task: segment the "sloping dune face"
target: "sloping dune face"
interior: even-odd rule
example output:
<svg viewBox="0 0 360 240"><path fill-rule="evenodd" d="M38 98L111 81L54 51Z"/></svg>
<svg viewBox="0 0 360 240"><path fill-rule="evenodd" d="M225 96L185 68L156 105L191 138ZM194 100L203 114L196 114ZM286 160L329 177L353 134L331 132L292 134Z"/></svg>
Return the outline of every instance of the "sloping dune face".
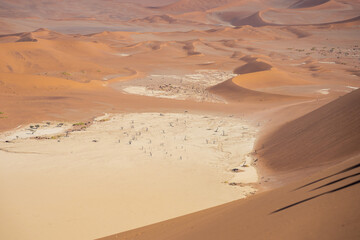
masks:
<svg viewBox="0 0 360 240"><path fill-rule="evenodd" d="M260 71L238 76L233 79L233 82L239 86L250 89L257 90L266 91L267 88L275 88L283 86L306 85L311 83L311 82L301 79L293 77L289 75L285 72L283 72L277 69L270 69L272 70Z"/></svg>
<svg viewBox="0 0 360 240"><path fill-rule="evenodd" d="M226 11L222 11L220 10L212 12L212 16L218 16L223 20L230 23L235 26L243 26L248 25L256 27L280 25L287 26L301 25L322 24L339 22L344 21L354 21L359 15L359 3L355 1L346 2L333 0L333 1L322 0L316 1L290 1L262 1L250 4L249 2L245 2L241 5L234 6Z"/></svg>
<svg viewBox="0 0 360 240"><path fill-rule="evenodd" d="M79 76L79 81L86 81L93 80L88 76L91 74L84 74L84 72L90 73L91 71L93 75L99 75L99 71L110 73L111 72L110 67L98 65L99 61L95 62L95 59L106 58L106 52L111 52L111 49L107 46L101 43L74 41L71 39L66 39L49 40L43 39L40 41L35 38L37 34L32 34L32 39L36 40L35 45L30 43L35 42L27 37L28 41L22 37L14 43L4 43L2 48L0 49L1 63L1 72L18 73L31 73L40 72L44 75L68 78L75 74ZM87 54L87 59L82 58ZM84 78L80 77L81 74Z"/></svg>
<svg viewBox="0 0 360 240"><path fill-rule="evenodd" d="M213 87L209 88L210 92L218 95L230 102L259 102L281 102L285 100L291 101L291 99L295 100L297 98L289 96L278 94L266 93L261 91L251 90L240 86L230 79Z"/></svg>
<svg viewBox="0 0 360 240"><path fill-rule="evenodd" d="M259 27L271 25L275 25L268 22L267 22L261 17L260 12L257 12L252 15L242 19L237 19L234 21L232 21L232 24L236 26L243 26L247 25L255 27Z"/></svg>
<svg viewBox="0 0 360 240"><path fill-rule="evenodd" d="M354 1L349 3L351 7L349 7L348 3L340 1L300 1L286 9L269 9L261 12L261 19L265 22L269 24L289 25L320 24L333 23L345 21L355 21L359 14L359 3Z"/></svg>
<svg viewBox="0 0 360 240"><path fill-rule="evenodd" d="M244 65L235 69L234 72L234 73L239 74L245 74L250 73L263 71L268 70L269 70L273 67L269 64L264 62L258 61L254 60L256 61L251 61Z"/></svg>
<svg viewBox="0 0 360 240"><path fill-rule="evenodd" d="M339 161L342 159L359 154L360 134L360 90L357 90L296 120L286 124L265 139L260 147L264 147L259 151L267 167L274 171L292 171L304 168L318 167L334 161Z"/></svg>

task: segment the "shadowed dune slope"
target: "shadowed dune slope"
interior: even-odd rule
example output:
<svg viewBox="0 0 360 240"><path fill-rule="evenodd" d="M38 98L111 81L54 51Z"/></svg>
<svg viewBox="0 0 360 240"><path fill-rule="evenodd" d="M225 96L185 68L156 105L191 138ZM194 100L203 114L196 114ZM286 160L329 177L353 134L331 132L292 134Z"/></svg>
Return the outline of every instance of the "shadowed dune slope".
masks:
<svg viewBox="0 0 360 240"><path fill-rule="evenodd" d="M356 90L302 117L288 123L284 125L263 139L257 148L265 147L258 151L266 167L276 172L285 171L289 171L320 166L339 159L360 153L360 90Z"/></svg>
<svg viewBox="0 0 360 240"><path fill-rule="evenodd" d="M236 201L216 207L181 217L118 234L103 238L108 240L117 239L148 240L152 239L163 240L196 240L200 239L215 240L231 240L246 239L261 240L266 239L270 240L284 239L301 240L306 239L310 240L325 239L329 240L342 239L358 239L360 235L358 230L360 226L359 209L360 193L360 157L357 156L300 181L271 191L261 193L250 198Z"/></svg>
<svg viewBox="0 0 360 240"><path fill-rule="evenodd" d="M242 66L235 69L234 72L236 74L244 74L256 72L269 70L273 67L269 64L264 62L258 61L251 61Z"/></svg>
<svg viewBox="0 0 360 240"><path fill-rule="evenodd" d="M130 21L133 22L138 22L155 23L164 23L171 24L180 22L176 19L168 15L164 14L165 15L157 15L151 16L141 19L134 19Z"/></svg>
<svg viewBox="0 0 360 240"><path fill-rule="evenodd" d="M275 25L270 23L265 22L261 16L260 12L258 12L254 14L245 18L231 22L235 26L240 26L249 25L255 27L259 27L271 25Z"/></svg>
<svg viewBox="0 0 360 240"><path fill-rule="evenodd" d="M289 7L290 8L307 8L316 6L329 2L329 0L301 0L297 2L296 2Z"/></svg>
<svg viewBox="0 0 360 240"><path fill-rule="evenodd" d="M245 102L245 101L249 102L272 101L280 101L287 100L296 99L297 97L275 94L266 93L252 90L241 87L235 84L232 79L226 81L210 88L209 89L210 92L219 96L230 102Z"/></svg>

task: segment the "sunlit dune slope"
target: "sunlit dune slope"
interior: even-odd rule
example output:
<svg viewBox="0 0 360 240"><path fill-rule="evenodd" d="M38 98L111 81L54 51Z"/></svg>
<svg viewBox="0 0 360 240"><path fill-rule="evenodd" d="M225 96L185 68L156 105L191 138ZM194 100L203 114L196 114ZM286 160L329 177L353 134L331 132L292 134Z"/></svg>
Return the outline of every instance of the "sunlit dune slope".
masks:
<svg viewBox="0 0 360 240"><path fill-rule="evenodd" d="M355 155L360 153L360 90L356 90L300 118L286 124L275 131L258 144L257 148L265 166L275 172L285 172L314 167L318 167L331 162Z"/></svg>
<svg viewBox="0 0 360 240"><path fill-rule="evenodd" d="M287 99L295 99L295 97L279 94L274 94L270 92L264 92L264 88L271 88L283 86L300 85L305 85L311 83L308 81L292 77L288 74L275 68L267 62L260 60L252 56L245 56L240 59L247 63L235 69L233 73L240 74L232 79L231 79L210 88L210 92L218 95L230 102L253 101L281 101Z"/></svg>
<svg viewBox="0 0 360 240"><path fill-rule="evenodd" d="M246 88L253 89L265 88L270 87L288 86L305 85L312 83L304 79L296 78L291 76L285 72L282 71L275 68L272 68L271 70L255 72L246 74L240 75L234 78L233 81L236 85Z"/></svg>
<svg viewBox="0 0 360 240"><path fill-rule="evenodd" d="M81 82L87 82L93 80L102 80L103 77L110 74L128 75L129 71L116 64L117 56L113 54L115 51L106 44L96 41L91 41L90 37L83 37L67 35L63 35L47 30L38 30L33 32L1 36L0 41L4 41L0 50L0 73L34 74L74 80Z"/></svg>

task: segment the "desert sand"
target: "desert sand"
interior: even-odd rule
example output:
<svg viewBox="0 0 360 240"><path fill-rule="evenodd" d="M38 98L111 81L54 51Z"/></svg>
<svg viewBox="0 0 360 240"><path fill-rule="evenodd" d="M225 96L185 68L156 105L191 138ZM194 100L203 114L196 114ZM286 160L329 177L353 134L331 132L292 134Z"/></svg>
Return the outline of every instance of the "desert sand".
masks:
<svg viewBox="0 0 360 240"><path fill-rule="evenodd" d="M351 103L358 102L360 97L360 91L358 90L290 122L268 136L265 141L260 142L260 146L255 147L262 160L259 164L266 164L266 172L261 173L265 177L261 184L267 184L266 178L271 178L271 185L277 186L271 190L266 191L244 200L240 200L188 215L108 237L103 239L238 239L240 235L247 239L281 239L285 238L294 239L357 239L359 235L358 229L359 221L358 207L359 197L359 165L360 155L358 145L360 140L359 127L360 120L359 104L353 105L350 115L346 113ZM308 159L306 154L313 155L314 148L326 148L334 152L319 150L315 156L317 161ZM344 135L351 144L344 146L344 142L334 139L343 139L336 134ZM277 150L276 145L285 145L289 152ZM299 136L285 130L298 131L300 127L304 129ZM312 123L319 122L325 117L327 122L323 125ZM326 135L317 138L314 132L319 132ZM293 157L286 154L302 151L302 155L298 152ZM302 147L291 148L290 145L301 145ZM324 127L331 131L323 131Z"/></svg>
<svg viewBox="0 0 360 240"><path fill-rule="evenodd" d="M0 239L7 239L187 239L237 239L241 236L246 239L359 239L359 183L360 104L359 95L360 81L360 3L354 0L275 0L271 1L221 0L69 1L4 0L0 2L0 214Z"/></svg>
<svg viewBox="0 0 360 240"><path fill-rule="evenodd" d="M249 184L258 182L256 170L252 165L253 161L251 153L258 129L244 120L231 117L222 117L184 113L135 113L129 114L106 115L95 119L92 125L79 131L66 131L69 125L60 123L36 124L5 133L0 138L1 177L7 181L2 181L1 188L7 196L1 200L1 206L12 206L11 210L5 207L1 212L6 216L16 212L20 222L10 222L6 219L1 219L2 237L9 239L20 239L27 238L30 231L32 238L43 238L62 239L67 238L92 239L120 230L127 230L239 199L255 193L256 189ZM104 224L105 219L113 224ZM15 233L12 229L23 229Z"/></svg>

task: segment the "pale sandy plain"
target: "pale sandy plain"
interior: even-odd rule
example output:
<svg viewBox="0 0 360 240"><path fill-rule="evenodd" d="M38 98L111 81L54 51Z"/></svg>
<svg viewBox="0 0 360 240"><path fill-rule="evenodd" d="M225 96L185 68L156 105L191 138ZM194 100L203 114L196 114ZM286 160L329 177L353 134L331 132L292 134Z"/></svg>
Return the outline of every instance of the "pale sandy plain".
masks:
<svg viewBox="0 0 360 240"><path fill-rule="evenodd" d="M6 239L92 239L113 233L119 230L127 230L175 217L242 198L255 193L256 189L247 184L257 182L258 178L256 171L252 164L251 152L254 144L257 128L245 120L227 116L201 115L186 113L134 113L128 114L107 115L95 119L92 125L84 130L65 133L71 124L48 123L36 124L2 134L0 148L1 190L4 195L0 200L1 212L6 216L14 216L14 219L4 218L0 219L2 236Z"/></svg>
<svg viewBox="0 0 360 240"><path fill-rule="evenodd" d="M208 240L266 239L358 239L360 224L359 204L360 84L360 2L353 0L164 0L108 1L86 0L72 1L2 0L0 4L0 216L0 239L91 239L110 236L106 239Z"/></svg>

